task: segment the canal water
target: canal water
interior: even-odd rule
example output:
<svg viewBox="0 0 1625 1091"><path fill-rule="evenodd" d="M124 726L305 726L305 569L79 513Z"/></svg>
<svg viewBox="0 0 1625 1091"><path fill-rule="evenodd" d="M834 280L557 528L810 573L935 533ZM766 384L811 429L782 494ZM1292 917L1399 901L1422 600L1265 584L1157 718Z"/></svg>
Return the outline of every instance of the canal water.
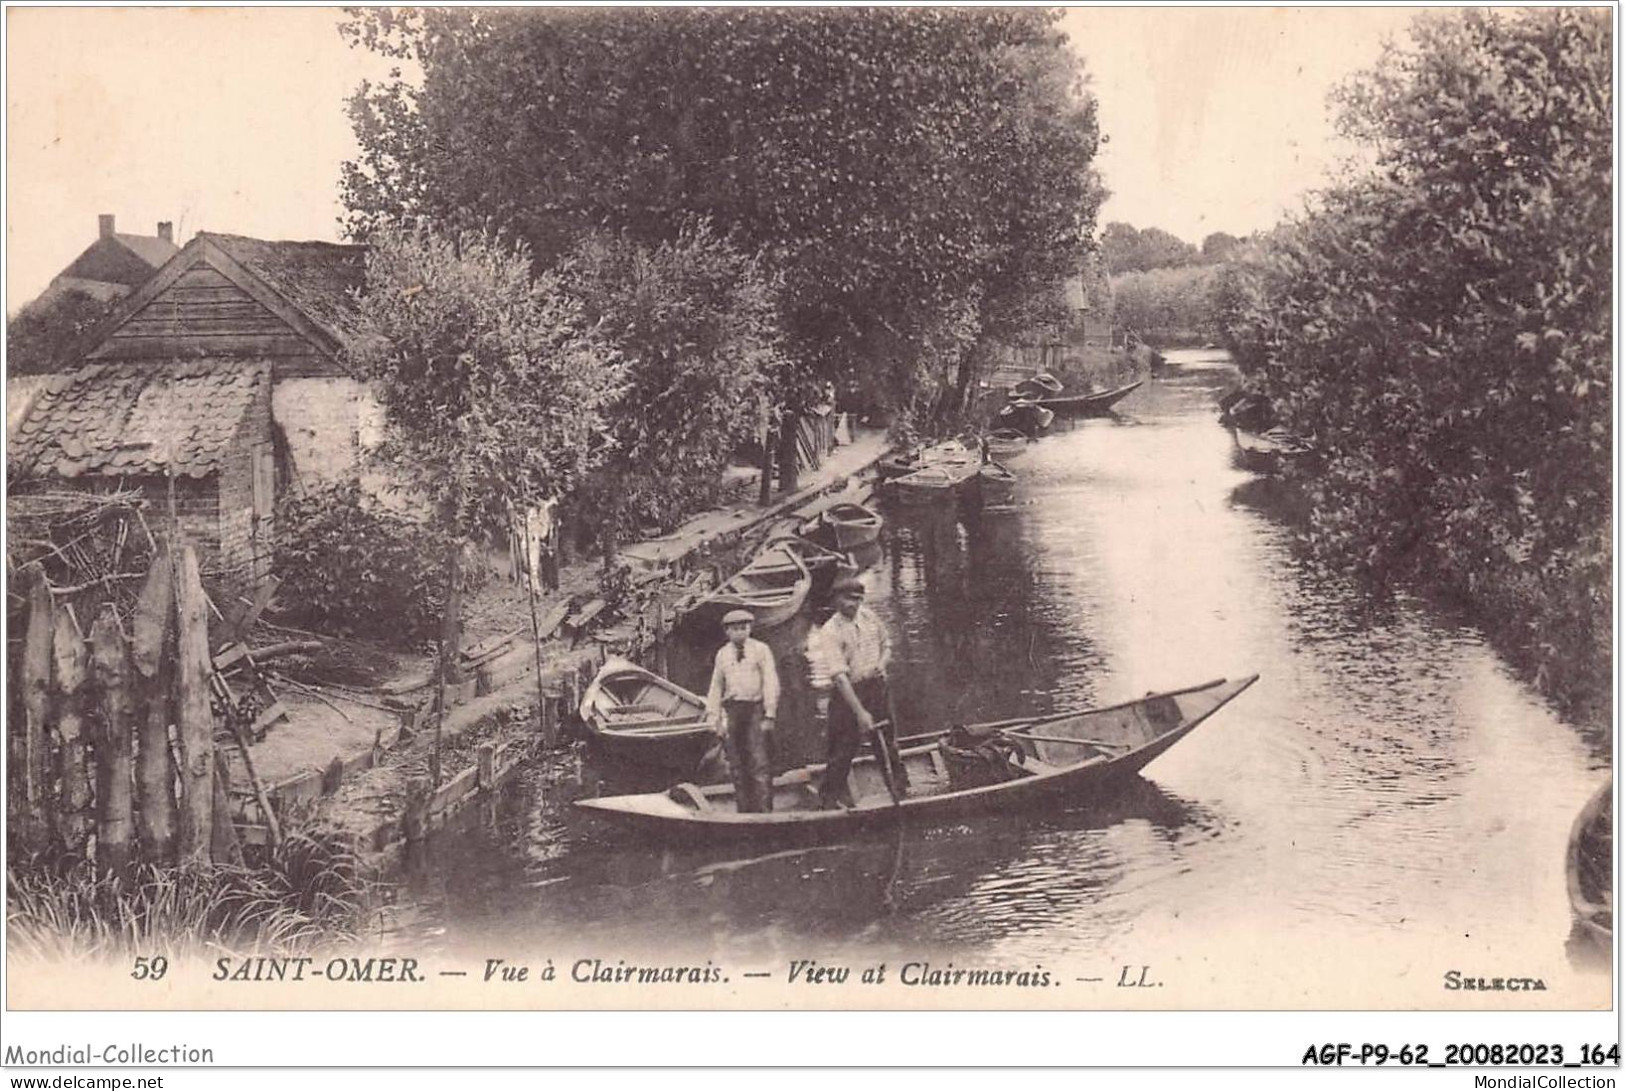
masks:
<svg viewBox="0 0 1625 1091"><path fill-rule="evenodd" d="M647 787L585 761L562 787L522 776L487 813L439 839L400 888L396 937L417 949L480 957L653 959L779 970L799 957L861 966L884 960L1051 971L1064 986L1040 1002L1068 1006L1328 1007L1607 1006L1607 966L1572 933L1562 859L1573 817L1608 773L1607 739L1587 739L1520 682L1470 623L1414 595L1379 597L1307 565L1293 548L1288 497L1232 464L1232 439L1215 421L1215 399L1235 373L1221 353L1186 351L1106 418L1059 427L1010 464L1021 480L1016 507L997 513L889 509L882 551L865 575L870 601L894 633L894 682L905 731L1071 709L1256 671L1261 681L1146 769L1142 783L1086 809L899 831L833 847L757 854L661 848L595 825L566 806L571 797ZM780 768L818 759L823 743L809 729L798 652L805 621L772 636L791 691L775 751ZM1545 992L1464 994L1448 987L1449 975L1541 979ZM703 692L711 643L673 654L672 676ZM1119 989L1126 968L1148 988ZM920 1003L968 1003L958 994Z"/></svg>

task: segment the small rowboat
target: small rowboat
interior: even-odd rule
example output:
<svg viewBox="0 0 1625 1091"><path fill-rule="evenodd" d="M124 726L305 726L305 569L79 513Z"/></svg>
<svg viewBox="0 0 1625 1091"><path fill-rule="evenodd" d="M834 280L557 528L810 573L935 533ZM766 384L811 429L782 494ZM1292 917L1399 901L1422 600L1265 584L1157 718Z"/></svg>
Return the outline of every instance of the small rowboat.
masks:
<svg viewBox="0 0 1625 1091"><path fill-rule="evenodd" d="M1010 400L1025 399L1037 400L1049 396L1060 394L1064 388L1060 381L1048 373L1041 373L1018 382L1010 389Z"/></svg>
<svg viewBox="0 0 1625 1091"><path fill-rule="evenodd" d="M715 739L703 698L622 658L610 658L600 670L581 699L580 716L594 741L610 759L692 773Z"/></svg>
<svg viewBox="0 0 1625 1091"><path fill-rule="evenodd" d="M799 557L811 576L809 601L821 601L827 597L835 579L841 576L858 575L859 567L848 554L830 549L800 536L790 535L771 539L767 546L781 548Z"/></svg>
<svg viewBox="0 0 1625 1091"><path fill-rule="evenodd" d="M575 805L597 817L631 829L693 845L734 841L827 840L849 837L865 829L891 827L900 822L954 819L964 815L1032 807L1065 807L1098 803L1117 785L1178 742L1257 679L1256 675L1152 695L1108 708L982 725L903 740L902 758L909 790L894 801L872 754L853 762L850 781L855 807L823 811L818 793L824 766L816 765L790 771L774 779L772 812L738 813L732 785L678 785L668 792L579 800Z"/></svg>
<svg viewBox="0 0 1625 1091"><path fill-rule="evenodd" d="M1065 419L1106 416L1116 404L1143 384L1143 379L1105 392L1064 396L1050 396L1040 399L1039 404Z"/></svg>
<svg viewBox="0 0 1625 1091"><path fill-rule="evenodd" d="M1006 507L1013 503L1018 477L1007 468L994 460L980 466L977 477L980 503L985 508Z"/></svg>
<svg viewBox="0 0 1625 1091"><path fill-rule="evenodd" d="M892 496L901 504L930 504L945 500L951 500L963 478L940 466L927 466L908 475L893 480L889 484Z"/></svg>
<svg viewBox="0 0 1625 1091"><path fill-rule="evenodd" d="M1015 428L1000 428L988 434L986 441L989 454L995 459L1006 460L1020 456L1026 452L1031 441L1025 434Z"/></svg>
<svg viewBox="0 0 1625 1091"><path fill-rule="evenodd" d="M878 540L883 521L879 514L862 505L854 503L837 503L819 515L819 528L827 539L831 539L836 550L845 551L864 544L872 543Z"/></svg>
<svg viewBox="0 0 1625 1091"><path fill-rule="evenodd" d="M1235 462L1240 469L1262 474L1277 474L1289 463L1309 455L1312 449L1300 438L1279 427L1262 433L1254 433L1232 427L1231 432L1235 447Z"/></svg>
<svg viewBox="0 0 1625 1091"><path fill-rule="evenodd" d="M1025 400L1011 403L1001 408L997 416L1002 426L1013 428L1031 437L1035 437L1047 430L1056 416L1053 411L1036 401Z"/></svg>
<svg viewBox="0 0 1625 1091"><path fill-rule="evenodd" d="M1591 798L1578 815L1571 830L1566 857L1567 886L1572 907L1579 926L1588 938L1606 947L1612 943L1612 866L1613 858L1612 801L1613 785L1611 777Z"/></svg>
<svg viewBox="0 0 1625 1091"><path fill-rule="evenodd" d="M798 556L782 547L772 547L761 552L751 562L696 605L687 618L690 622L710 623L720 633L720 617L734 609L747 609L754 615L756 631L772 628L789 620L799 612L811 588L811 575Z"/></svg>

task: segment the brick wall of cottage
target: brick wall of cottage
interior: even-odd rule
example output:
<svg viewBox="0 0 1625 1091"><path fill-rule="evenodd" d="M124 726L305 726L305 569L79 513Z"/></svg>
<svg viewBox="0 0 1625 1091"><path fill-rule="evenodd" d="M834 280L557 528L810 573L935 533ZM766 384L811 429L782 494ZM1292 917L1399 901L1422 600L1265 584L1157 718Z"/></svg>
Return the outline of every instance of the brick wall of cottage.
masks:
<svg viewBox="0 0 1625 1091"><path fill-rule="evenodd" d="M330 483L356 474L359 455L366 441L364 425L367 405L375 402L363 383L348 377L288 378L275 383L270 413L286 444L290 482L296 488Z"/></svg>

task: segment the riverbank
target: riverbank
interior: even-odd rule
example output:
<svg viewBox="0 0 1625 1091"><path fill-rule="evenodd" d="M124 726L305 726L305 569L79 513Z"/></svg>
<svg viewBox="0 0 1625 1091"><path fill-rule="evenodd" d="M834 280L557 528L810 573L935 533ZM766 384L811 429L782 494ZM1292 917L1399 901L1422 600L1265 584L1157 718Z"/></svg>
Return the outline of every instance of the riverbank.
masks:
<svg viewBox="0 0 1625 1091"><path fill-rule="evenodd" d="M630 544L616 558L625 569L625 596L617 603L605 596L602 559L581 557L561 570L558 589L537 596L534 621L524 585L493 578L465 604L464 680L448 688L448 707L436 730L434 669L427 657L379 657L386 677L365 690L322 680L278 679L286 716L249 749L253 778L242 760L233 762L232 800L236 824L246 840L261 843L275 836L257 798L262 790L284 825L310 826L376 858L428 833L469 802L501 784L520 765L559 748L586 682L609 655L627 656L659 670L669 634L687 610L750 557L766 539L812 518L832 504L867 497L866 478L889 447L884 432L863 428L802 477L797 489L761 505L742 498L755 495L754 482L743 482L736 503L696 515L663 537Z"/></svg>

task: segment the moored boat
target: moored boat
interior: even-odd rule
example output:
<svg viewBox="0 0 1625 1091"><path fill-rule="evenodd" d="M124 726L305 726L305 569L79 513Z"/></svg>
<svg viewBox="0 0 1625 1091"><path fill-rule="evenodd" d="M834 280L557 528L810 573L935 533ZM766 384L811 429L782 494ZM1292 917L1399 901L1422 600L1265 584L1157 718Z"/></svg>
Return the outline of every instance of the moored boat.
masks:
<svg viewBox="0 0 1625 1091"><path fill-rule="evenodd" d="M1009 393L1010 400L1027 399L1037 400L1063 392L1063 384L1051 374L1040 373L1031 377L1021 380L1014 384Z"/></svg>
<svg viewBox="0 0 1625 1091"><path fill-rule="evenodd" d="M841 576L856 575L859 571L859 567L848 554L827 548L806 538L793 535L788 535L771 539L767 546L781 548L798 556L811 575L811 582L808 601L820 601L826 598L835 579Z"/></svg>
<svg viewBox="0 0 1625 1091"><path fill-rule="evenodd" d="M1236 428L1230 428L1236 452L1236 463L1240 469L1262 474L1277 474L1289 463L1303 458L1311 454L1311 449L1305 441L1281 428L1275 428L1260 434Z"/></svg>
<svg viewBox="0 0 1625 1091"><path fill-rule="evenodd" d="M1143 384L1144 379L1131 383L1103 392L1061 396L1049 396L1039 399L1039 404L1062 418L1080 418L1107 415L1115 405Z"/></svg>
<svg viewBox="0 0 1625 1091"><path fill-rule="evenodd" d="M1008 506L1013 502L1018 478L1013 472L995 460L980 466L977 476L977 481L980 503L985 508L1003 507Z"/></svg>
<svg viewBox="0 0 1625 1091"><path fill-rule="evenodd" d="M1053 411L1036 401L1030 400L1023 400L1010 403L1000 409L997 416L1001 426L1013 428L1031 437L1036 437L1048 429L1056 416Z"/></svg>
<svg viewBox="0 0 1625 1091"><path fill-rule="evenodd" d="M686 620L719 627L722 615L734 609L748 609L755 616L755 628L760 631L782 624L798 613L811 588L811 576L803 562L792 552L776 546L762 551L748 564L695 606Z"/></svg>
<svg viewBox="0 0 1625 1091"><path fill-rule="evenodd" d="M692 773L715 739L703 698L622 658L610 658L600 670L584 693L578 712L592 739L610 759Z"/></svg>
<svg viewBox="0 0 1625 1091"><path fill-rule="evenodd" d="M895 799L874 757L867 754L854 762L849 783L856 805L849 809L823 810L819 789L825 766L815 765L789 771L773 780L773 811L764 813L739 813L732 785L679 785L668 792L579 800L576 806L612 823L692 844L733 841L824 840L851 836L865 829L1037 806L1064 807L1101 802L1114 785L1144 768L1258 679L1254 675L1161 693L1106 708L961 728L903 741L902 757L908 788Z"/></svg>
<svg viewBox="0 0 1625 1091"><path fill-rule="evenodd" d="M1611 777L1585 804L1572 826L1566 856L1567 883L1570 901L1578 925L1588 938L1602 945L1610 945L1612 941L1613 839L1612 808L1613 783Z"/></svg>
<svg viewBox="0 0 1625 1091"><path fill-rule="evenodd" d="M1026 452L1031 441L1023 432L1013 428L1000 428L988 434L986 440L988 452L993 458L1001 461L1018 457Z"/></svg>
<svg viewBox="0 0 1625 1091"><path fill-rule="evenodd" d="M845 551L877 541L883 524L882 517L876 512L863 505L855 503L836 503L818 516L818 530L837 551Z"/></svg>
<svg viewBox="0 0 1625 1091"><path fill-rule="evenodd" d="M928 465L911 474L892 480L888 486L892 495L898 502L906 504L929 504L952 499L961 483L974 474L974 468L969 475L952 472L948 467L937 465Z"/></svg>

